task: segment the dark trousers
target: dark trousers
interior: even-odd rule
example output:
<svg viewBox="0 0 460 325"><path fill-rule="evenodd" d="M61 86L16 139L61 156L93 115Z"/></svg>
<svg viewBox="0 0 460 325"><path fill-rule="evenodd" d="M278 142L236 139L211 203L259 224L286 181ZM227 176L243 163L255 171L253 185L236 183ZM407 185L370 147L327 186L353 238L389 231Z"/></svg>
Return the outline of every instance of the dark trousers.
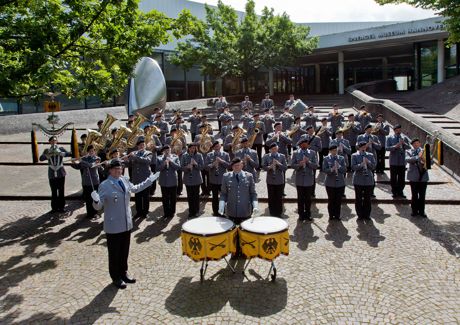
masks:
<svg viewBox="0 0 460 325"><path fill-rule="evenodd" d="M268 134L263 134L264 144L265 144L268 136ZM269 153L269 149L267 145L265 145L264 146L265 153Z"/></svg>
<svg viewBox="0 0 460 325"><path fill-rule="evenodd" d="M252 149L255 150L256 150L258 156L259 162L259 168L261 168L262 164L262 144L253 144Z"/></svg>
<svg viewBox="0 0 460 325"><path fill-rule="evenodd" d="M176 211L177 191L177 187L173 186L175 187L161 187L162 197L162 202L164 214L164 217L169 218L173 217Z"/></svg>
<svg viewBox="0 0 460 325"><path fill-rule="evenodd" d="M381 149L376 151L377 153L377 160L376 169L376 173L384 173L385 167L385 156L386 152L385 148L381 148Z"/></svg>
<svg viewBox="0 0 460 325"><path fill-rule="evenodd" d="M327 156L329 152L329 149L327 148L322 148L322 149L319 153L319 168L321 171L322 167L324 156Z"/></svg>
<svg viewBox="0 0 460 325"><path fill-rule="evenodd" d="M194 142L196 135L196 133L191 133L191 138L193 143Z"/></svg>
<svg viewBox="0 0 460 325"><path fill-rule="evenodd" d="M189 211L189 217L195 217L198 215L199 211L199 203L200 205L199 197L199 193L200 185L198 185L190 186L186 185L187 196Z"/></svg>
<svg viewBox="0 0 460 325"><path fill-rule="evenodd" d="M290 158L292 151L292 145L289 144L287 147L288 151L288 156L286 158L287 160L289 156Z"/></svg>
<svg viewBox="0 0 460 325"><path fill-rule="evenodd" d="M53 178L49 179L49 182L51 190L52 197L51 198L51 206L52 210L63 210L65 205L65 196L64 192L65 184L65 177L56 177L58 178Z"/></svg>
<svg viewBox="0 0 460 325"><path fill-rule="evenodd" d="M414 214L421 215L421 216L425 215L425 198L427 186L427 182L410 182L411 192L411 205L412 211Z"/></svg>
<svg viewBox="0 0 460 325"><path fill-rule="evenodd" d="M155 183L154 181L150 187L150 191L149 192L150 196L153 196L155 193L157 185L157 181L155 181ZM150 167L152 172L155 173L156 171L156 165L151 165Z"/></svg>
<svg viewBox="0 0 460 325"><path fill-rule="evenodd" d="M405 185L405 166L391 166L390 164L390 181L393 195L402 195Z"/></svg>
<svg viewBox="0 0 460 325"><path fill-rule="evenodd" d="M283 204L282 200L284 187L284 184L276 185L267 184L268 196L268 205L270 213L270 215L280 217L283 211Z"/></svg>
<svg viewBox="0 0 460 325"><path fill-rule="evenodd" d="M179 170L177 171L178 181L178 186L176 188L176 194L179 195L182 193L183 187L183 172Z"/></svg>
<svg viewBox="0 0 460 325"><path fill-rule="evenodd" d="M201 190L203 194L208 195L209 195L210 190L209 177L209 172L205 170L202 170L201 173L203 181L201 185Z"/></svg>
<svg viewBox="0 0 460 325"><path fill-rule="evenodd" d="M374 186L368 186L356 185L354 186L355 192L355 209L359 219L363 218L368 219L370 218L371 210L371 195L373 187Z"/></svg>
<svg viewBox="0 0 460 325"><path fill-rule="evenodd" d="M87 216L85 217L90 218L91 218L95 216L97 212L94 208L92 204L93 203L93 199L91 198L91 194L93 190L93 187L90 185L83 185L83 191L82 196L85 202ZM99 184L94 184L94 190L94 191L98 191Z"/></svg>
<svg viewBox="0 0 460 325"><path fill-rule="evenodd" d="M315 196L316 182L316 170L314 170L314 176L312 188L311 192L311 196Z"/></svg>
<svg viewBox="0 0 460 325"><path fill-rule="evenodd" d="M358 150L356 150L356 146L351 146L351 154L349 155L348 156L348 161L347 170L350 171L351 171L351 157L353 153L354 153Z"/></svg>
<svg viewBox="0 0 460 325"><path fill-rule="evenodd" d="M211 182L210 187L210 188L212 195L212 205L213 215L218 215L219 205L219 195L221 188L221 184L212 184Z"/></svg>
<svg viewBox="0 0 460 325"><path fill-rule="evenodd" d="M328 198L328 208L329 218L335 218L339 219L341 214L341 205L342 199L345 189L345 187L330 187L326 186L326 190Z"/></svg>
<svg viewBox="0 0 460 325"><path fill-rule="evenodd" d="M296 186L297 192L297 200L299 219L303 219L311 217L311 198L313 187L314 186Z"/></svg>
<svg viewBox="0 0 460 325"><path fill-rule="evenodd" d="M149 211L149 207L150 201L149 203L150 192L150 188L147 188L143 190L142 191L135 194L135 201L136 213L139 215L147 215Z"/></svg>
<svg viewBox="0 0 460 325"><path fill-rule="evenodd" d="M112 279L114 281L118 280L125 276L128 270L128 260L130 244L131 231L127 231L122 233L110 234L106 234L107 242L108 253L109 263L109 272Z"/></svg>

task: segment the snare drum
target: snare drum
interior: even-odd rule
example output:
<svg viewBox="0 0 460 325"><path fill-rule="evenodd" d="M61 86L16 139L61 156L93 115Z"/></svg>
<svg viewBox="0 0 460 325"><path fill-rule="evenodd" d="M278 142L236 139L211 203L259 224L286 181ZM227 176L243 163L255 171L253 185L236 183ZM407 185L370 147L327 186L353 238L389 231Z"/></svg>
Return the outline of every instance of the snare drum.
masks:
<svg viewBox="0 0 460 325"><path fill-rule="evenodd" d="M187 221L183 224L181 236L183 254L188 256L192 259L196 261L213 260L217 260L221 259L230 253L235 253L236 249L236 228L233 222L229 219L218 217L201 217Z"/></svg>
<svg viewBox="0 0 460 325"><path fill-rule="evenodd" d="M281 254L285 255L289 255L289 238L288 225L285 220L275 217L256 217L258 218L248 219L240 224L239 233L239 242L242 252L246 257L251 258L256 256L267 260L272 261Z"/></svg>

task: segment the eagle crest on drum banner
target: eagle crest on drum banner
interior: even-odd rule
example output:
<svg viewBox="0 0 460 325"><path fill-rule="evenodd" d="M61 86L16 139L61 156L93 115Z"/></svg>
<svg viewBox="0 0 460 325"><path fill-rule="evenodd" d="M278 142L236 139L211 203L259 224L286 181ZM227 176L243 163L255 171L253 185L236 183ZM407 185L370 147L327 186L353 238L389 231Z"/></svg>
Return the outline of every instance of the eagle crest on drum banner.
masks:
<svg viewBox="0 0 460 325"><path fill-rule="evenodd" d="M188 244L189 244L190 249L192 250L192 254L197 255L199 255L202 248L202 245L199 239L200 238L195 237L191 237Z"/></svg>
<svg viewBox="0 0 460 325"><path fill-rule="evenodd" d="M275 253L278 246L278 243L275 238L271 237L269 238L267 238L262 245L262 248L266 254L271 254Z"/></svg>

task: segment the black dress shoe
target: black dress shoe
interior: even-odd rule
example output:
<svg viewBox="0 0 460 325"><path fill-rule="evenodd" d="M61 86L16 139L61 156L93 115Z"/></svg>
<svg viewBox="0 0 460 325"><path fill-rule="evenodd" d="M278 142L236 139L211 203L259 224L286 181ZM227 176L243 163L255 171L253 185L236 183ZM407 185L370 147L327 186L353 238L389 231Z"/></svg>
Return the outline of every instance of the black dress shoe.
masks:
<svg viewBox="0 0 460 325"><path fill-rule="evenodd" d="M113 285L120 289L126 289L127 285L126 284L123 280L120 279L118 280L113 281Z"/></svg>
<svg viewBox="0 0 460 325"><path fill-rule="evenodd" d="M403 199L407 198L404 194L402 194L398 195L402 198L405 198Z"/></svg>
<svg viewBox="0 0 460 325"><path fill-rule="evenodd" d="M427 218L427 215L423 213L423 214L418 215L422 218Z"/></svg>
<svg viewBox="0 0 460 325"><path fill-rule="evenodd" d="M123 278L122 276L122 281L124 281L126 283L132 284L136 283L136 279L135 278L131 278L127 275L126 274Z"/></svg>
<svg viewBox="0 0 460 325"><path fill-rule="evenodd" d="M413 217L414 217L418 215L419 214L413 211L411 213L412 218Z"/></svg>

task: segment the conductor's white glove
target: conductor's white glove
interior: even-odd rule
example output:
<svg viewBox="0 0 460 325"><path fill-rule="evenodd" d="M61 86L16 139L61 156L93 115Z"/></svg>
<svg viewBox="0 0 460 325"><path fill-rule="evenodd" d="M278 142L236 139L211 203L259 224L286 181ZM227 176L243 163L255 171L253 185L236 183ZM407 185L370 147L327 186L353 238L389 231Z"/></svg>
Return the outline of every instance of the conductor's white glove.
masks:
<svg viewBox="0 0 460 325"><path fill-rule="evenodd" d="M224 214L225 208L225 201L219 201L219 208L218 213L222 215Z"/></svg>
<svg viewBox="0 0 460 325"><path fill-rule="evenodd" d="M153 173L152 172L148 178L149 180L153 182L157 180L159 178L160 174L160 172L156 172L155 174Z"/></svg>
<svg viewBox="0 0 460 325"><path fill-rule="evenodd" d="M91 199L92 198L94 202L98 203L100 201L100 197L98 193L96 192L98 191L92 191L91 195Z"/></svg>
<svg viewBox="0 0 460 325"><path fill-rule="evenodd" d="M252 202L253 210L252 214L255 215L259 215L260 213L260 211L258 207L258 201L254 201Z"/></svg>

